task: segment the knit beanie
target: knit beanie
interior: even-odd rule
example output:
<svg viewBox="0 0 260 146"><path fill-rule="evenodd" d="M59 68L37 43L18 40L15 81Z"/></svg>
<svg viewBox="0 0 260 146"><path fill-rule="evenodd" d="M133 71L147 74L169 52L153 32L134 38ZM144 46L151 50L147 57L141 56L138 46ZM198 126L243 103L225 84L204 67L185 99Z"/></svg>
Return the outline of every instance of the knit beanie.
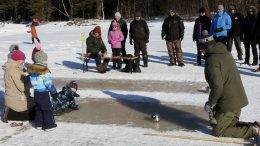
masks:
<svg viewBox="0 0 260 146"><path fill-rule="evenodd" d="M141 17L141 13L142 12L139 11L135 12L135 17Z"/></svg>
<svg viewBox="0 0 260 146"><path fill-rule="evenodd" d="M202 35L202 36L198 41L198 48L201 49L205 49L209 46L215 43L216 43L212 35L209 35L207 30L203 30Z"/></svg>
<svg viewBox="0 0 260 146"><path fill-rule="evenodd" d="M25 60L26 59L25 55L22 51L18 50L16 50L11 54L11 58L16 61L21 60Z"/></svg>
<svg viewBox="0 0 260 146"><path fill-rule="evenodd" d="M120 17L121 19L121 14L118 12L116 12L114 16L116 17Z"/></svg>
<svg viewBox="0 0 260 146"><path fill-rule="evenodd" d="M9 47L9 51L12 52L15 50L19 50L19 46L17 44L13 44Z"/></svg>
<svg viewBox="0 0 260 146"><path fill-rule="evenodd" d="M93 30L94 33L98 32L96 33L101 33L101 27L100 26L96 26Z"/></svg>
<svg viewBox="0 0 260 146"><path fill-rule="evenodd" d="M35 53L37 54L34 55L34 59L35 63L42 64L47 64L47 61L48 57L46 53L43 51L41 50Z"/></svg>
<svg viewBox="0 0 260 146"><path fill-rule="evenodd" d="M37 43L35 46L36 50L41 50L41 46L40 43Z"/></svg>
<svg viewBox="0 0 260 146"><path fill-rule="evenodd" d="M118 27L119 26L117 22L115 21L113 21L112 24L113 27Z"/></svg>

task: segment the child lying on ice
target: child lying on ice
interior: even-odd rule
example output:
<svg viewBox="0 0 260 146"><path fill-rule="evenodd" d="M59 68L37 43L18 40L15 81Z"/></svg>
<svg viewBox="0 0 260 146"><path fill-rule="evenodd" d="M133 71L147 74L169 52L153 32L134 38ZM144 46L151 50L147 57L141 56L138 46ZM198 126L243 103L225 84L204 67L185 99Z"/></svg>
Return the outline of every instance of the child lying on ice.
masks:
<svg viewBox="0 0 260 146"><path fill-rule="evenodd" d="M56 114L61 113L67 111L69 111L69 109L73 110L77 110L79 109L77 103L76 105L75 97L79 97L80 95L76 93L78 86L76 82L75 81L71 81L71 82L65 85L59 93L58 97L53 99L52 102L52 104L54 111Z"/></svg>

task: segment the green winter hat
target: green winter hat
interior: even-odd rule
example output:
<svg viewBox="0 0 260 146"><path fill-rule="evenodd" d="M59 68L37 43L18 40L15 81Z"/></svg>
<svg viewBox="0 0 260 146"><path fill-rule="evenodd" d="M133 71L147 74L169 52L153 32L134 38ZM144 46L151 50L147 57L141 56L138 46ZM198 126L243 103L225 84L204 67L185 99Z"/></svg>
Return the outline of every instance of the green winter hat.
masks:
<svg viewBox="0 0 260 146"><path fill-rule="evenodd" d="M35 63L42 64L47 64L47 61L48 57L46 53L43 51L42 50L38 51L34 56L34 59Z"/></svg>

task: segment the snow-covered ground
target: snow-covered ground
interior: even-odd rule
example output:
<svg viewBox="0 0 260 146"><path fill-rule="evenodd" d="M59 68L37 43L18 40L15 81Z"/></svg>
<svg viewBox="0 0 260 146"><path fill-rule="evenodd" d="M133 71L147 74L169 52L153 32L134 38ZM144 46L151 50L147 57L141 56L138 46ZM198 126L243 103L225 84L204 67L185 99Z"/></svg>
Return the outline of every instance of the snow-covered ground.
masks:
<svg viewBox="0 0 260 146"><path fill-rule="evenodd" d="M61 78L108 79L119 79L134 80L138 81L145 80L175 81L180 82L188 81L197 82L205 82L204 76L203 67L193 65L196 60L196 44L192 42L193 22L185 23L185 36L182 45L184 53L184 59L185 67L168 67L168 55L165 41L162 40L160 35L162 22L149 22L150 36L150 41L147 47L149 55L149 68L141 68L142 73L138 73L128 74L113 70L105 74L100 74L96 72L94 63L90 63L90 71L82 73L82 64L81 57L82 47L85 48L85 40L82 45L79 34L84 33L86 38L95 26L65 26L66 22L52 22L38 27L37 26L38 35L41 41L43 50L48 53L48 64L54 78ZM147 133L159 133L151 129L134 128L125 126L109 125L98 125L67 123L58 123L58 129L49 133L38 131L30 127L28 129L18 130L0 122L0 144L3 145L210 145L226 145L224 144L195 141L191 141L176 139L170 139L149 137L142 134ZM9 51L9 46L14 43L18 44L27 57L26 62L31 64L31 53L34 47L31 43L30 34L26 32L29 28L24 25L14 24L6 24L4 28L0 28L0 65L3 65L7 59L7 55ZM260 90L258 90L260 86L260 73L255 73L251 71L257 67L238 65L244 85L249 101L249 105L243 109L241 119L247 121L260 120L259 103L260 105ZM164 102L174 102L180 105L194 105L202 107L207 99L208 94L180 93L172 93L156 92L152 93L141 91L115 91L112 92L119 92L125 94L139 95L148 96ZM81 98L112 98L101 91L97 90L79 90ZM185 131L169 131L165 132L159 132L186 136L191 136L212 137L198 131L193 132ZM107 41L107 34L110 21L98 22L101 27L103 39L109 52L111 52L111 48ZM0 110L3 106L3 97L4 93L3 80L3 71L0 69ZM134 50L127 39L126 47L128 53L133 54ZM236 59L236 52L234 48L232 54ZM0 111L1 116L3 111Z"/></svg>

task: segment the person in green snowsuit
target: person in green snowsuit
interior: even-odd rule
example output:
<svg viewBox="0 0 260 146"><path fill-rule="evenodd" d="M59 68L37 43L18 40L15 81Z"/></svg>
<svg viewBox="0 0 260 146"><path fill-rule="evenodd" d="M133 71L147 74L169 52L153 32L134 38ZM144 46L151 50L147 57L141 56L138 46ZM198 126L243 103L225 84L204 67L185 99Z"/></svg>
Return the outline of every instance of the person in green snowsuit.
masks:
<svg viewBox="0 0 260 146"><path fill-rule="evenodd" d="M240 75L234 60L231 53L227 51L227 46L220 42L216 43L212 35L208 35L208 33L205 29L202 34L202 38L199 39L199 44L198 46L203 54L205 55L205 77L211 89L208 100L205 104L205 109L208 113L212 108L214 113L214 117L218 123L212 125L214 135L218 137L225 137L246 138L250 138L259 135L259 122L249 123L251 122L243 122L239 121L240 114L242 108L248 105L248 100L241 80Z"/></svg>

